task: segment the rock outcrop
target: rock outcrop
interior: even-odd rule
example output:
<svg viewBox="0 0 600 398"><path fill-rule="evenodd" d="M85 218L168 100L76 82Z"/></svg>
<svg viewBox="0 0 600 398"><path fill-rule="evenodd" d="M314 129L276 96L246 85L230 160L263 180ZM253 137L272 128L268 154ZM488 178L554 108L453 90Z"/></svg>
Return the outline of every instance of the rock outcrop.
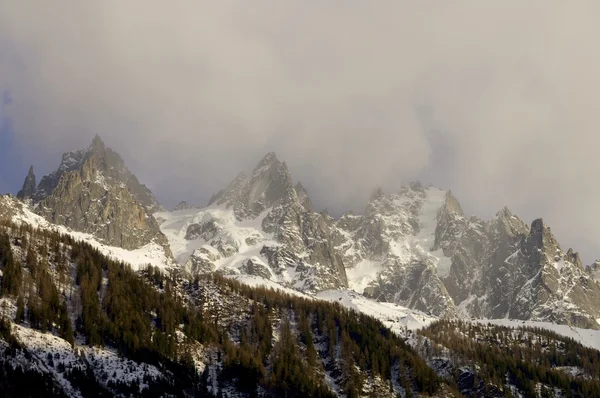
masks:
<svg viewBox="0 0 600 398"><path fill-rule="evenodd" d="M22 189L18 192L17 197L22 200L32 199L36 192L36 175L35 177L33 166L29 168L28 174L25 179Z"/></svg>
<svg viewBox="0 0 600 398"><path fill-rule="evenodd" d="M131 250L139 248L153 241L161 244L169 252L168 243L151 213L162 208L147 187L139 183L138 179L127 169L121 157L114 151L106 147L100 137L96 136L88 149L65 153L60 166L55 172L43 177L36 189L32 190L34 179L32 171L26 180L23 190L22 198L32 198L36 204L36 211L50 222L63 225L75 230L92 234L105 243Z"/></svg>

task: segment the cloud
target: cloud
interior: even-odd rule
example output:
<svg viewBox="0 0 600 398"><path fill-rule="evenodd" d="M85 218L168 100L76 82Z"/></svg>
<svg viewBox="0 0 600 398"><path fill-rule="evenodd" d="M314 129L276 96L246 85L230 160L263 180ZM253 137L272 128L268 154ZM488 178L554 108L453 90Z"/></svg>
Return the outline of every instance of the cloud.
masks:
<svg viewBox="0 0 600 398"><path fill-rule="evenodd" d="M391 191L403 182L424 176L445 188L452 188L467 210L489 217L505 203L526 219L543 215L564 242L591 253L600 251L598 162L600 115L600 53L596 50L600 29L594 18L600 10L599 2L530 1L476 2L340 1L200 1L146 2L136 1L70 2L60 0L31 7L23 2L0 2L0 89L10 93L11 103L6 106L16 134L16 145L44 170L56 166L57 158L40 156L87 145L93 133L100 133L108 144L121 152L137 174L163 198L173 202L181 197L205 200L241 170L250 168L266 151L274 150L287 161L295 177L303 181L319 206L339 211L347 207L360 208L373 187L380 185Z"/></svg>

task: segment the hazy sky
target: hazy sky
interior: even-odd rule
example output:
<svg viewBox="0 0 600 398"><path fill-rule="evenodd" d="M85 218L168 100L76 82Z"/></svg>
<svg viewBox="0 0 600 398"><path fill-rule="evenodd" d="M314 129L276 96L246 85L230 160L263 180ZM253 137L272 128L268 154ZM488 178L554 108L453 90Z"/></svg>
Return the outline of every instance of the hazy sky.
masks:
<svg viewBox="0 0 600 398"><path fill-rule="evenodd" d="M585 261L600 256L600 190L597 154L600 142L600 30L598 1L400 1L313 0L125 1L121 0L29 2L16 0L0 0L0 192L17 191L30 164L36 166L38 177L57 167L63 151L87 146L96 132L123 155L131 169L168 205L181 199L204 202L241 170L246 170L272 149L288 163L294 177L302 181L319 207L338 213L349 207L360 209L375 185L391 191L406 181L418 178L452 190L468 212L488 218L506 204L526 221L542 215L566 247L571 246L583 252Z"/></svg>

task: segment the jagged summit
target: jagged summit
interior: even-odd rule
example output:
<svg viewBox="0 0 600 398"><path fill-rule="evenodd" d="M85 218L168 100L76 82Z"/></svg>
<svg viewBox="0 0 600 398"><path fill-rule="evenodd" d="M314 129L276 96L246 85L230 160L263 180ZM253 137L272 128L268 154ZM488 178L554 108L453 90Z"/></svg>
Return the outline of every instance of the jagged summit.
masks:
<svg viewBox="0 0 600 398"><path fill-rule="evenodd" d="M505 205L503 208L496 213L495 217L500 218L508 218L513 216L513 214L508 207L508 206Z"/></svg>
<svg viewBox="0 0 600 398"><path fill-rule="evenodd" d="M279 160L274 152L270 152L259 161L249 177L244 173L239 173L226 188L213 195L207 208L203 209L183 224L185 230L169 231L169 222L163 224L165 233L169 236L184 236L187 243L175 250L176 259L192 272L215 272L249 274L269 279L306 292L315 292L320 290L347 287L347 278L340 254L335 251L333 234L335 230L332 219L328 216L315 212L307 191L301 183L294 184L285 162ZM170 224L180 229L181 221ZM188 247L199 247L190 253Z"/></svg>
<svg viewBox="0 0 600 398"><path fill-rule="evenodd" d="M256 173L260 173L262 169L270 168L273 164L283 163L277 158L277 156L275 152L270 152L265 155L257 165L254 170L253 175Z"/></svg>
<svg viewBox="0 0 600 398"><path fill-rule="evenodd" d="M43 177L38 186L34 190L35 180L31 169L21 193L23 197L30 197L37 204L36 211L50 222L64 225L78 231L90 233L109 244L129 249L138 248L157 238L166 247L167 242L151 214L161 208L151 191L144 185L128 170L119 154L106 146L100 137L96 134L88 148L65 153L57 170Z"/></svg>
<svg viewBox="0 0 600 398"><path fill-rule="evenodd" d="M556 239L552 233L550 227L544 223L543 218L538 218L533 221L531 225L530 233L530 237L536 249L541 249L545 247L550 247L560 249L560 248Z"/></svg>
<svg viewBox="0 0 600 398"><path fill-rule="evenodd" d="M233 208L238 219L255 217L278 202L291 198L294 194L293 182L286 163L279 160L274 152L268 152L257 164L249 179L244 172L239 173L226 188L213 195L208 204L225 205L229 208Z"/></svg>
<svg viewBox="0 0 600 398"><path fill-rule="evenodd" d="M298 199L305 209L309 211L313 211L314 207L312 202L305 187L300 183L302 182L298 182L294 188L295 191L298 198Z"/></svg>
<svg viewBox="0 0 600 398"><path fill-rule="evenodd" d="M445 211L455 213L461 216L464 216L464 213L460 204L456 198L455 198L452 193L449 189L446 193L444 207Z"/></svg>
<svg viewBox="0 0 600 398"><path fill-rule="evenodd" d="M17 197L22 200L30 199L34 197L36 190L36 177L34 171L33 165L30 167L21 190L18 192Z"/></svg>
<svg viewBox="0 0 600 398"><path fill-rule="evenodd" d="M102 155L105 154L107 148L106 147L104 142L98 134L96 134L87 150L87 153L94 153Z"/></svg>

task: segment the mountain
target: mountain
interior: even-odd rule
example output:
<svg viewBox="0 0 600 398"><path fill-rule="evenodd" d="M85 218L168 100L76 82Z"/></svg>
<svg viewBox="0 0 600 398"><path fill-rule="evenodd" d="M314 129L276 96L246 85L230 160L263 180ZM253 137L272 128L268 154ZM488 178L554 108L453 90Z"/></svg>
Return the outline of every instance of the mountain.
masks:
<svg viewBox="0 0 600 398"><path fill-rule="evenodd" d="M359 295L332 291L320 294L323 300L296 293L288 294L272 289L250 287L216 274L193 276L173 268L168 275L154 267L137 272L107 257L88 244L69 235L3 220L0 224L0 308L0 391L6 396L125 397L195 397L362 397L468 397L545 396L600 397L600 357L597 350L531 323L505 326L454 321L437 321L420 331L413 331L412 323L424 316L388 304L377 307L384 318L403 314L405 326L392 332L383 323L363 313L367 305L372 312L377 304ZM567 333L584 342L584 333L600 348L600 333L568 328ZM11 201L1 197L3 205Z"/></svg>
<svg viewBox="0 0 600 398"><path fill-rule="evenodd" d="M589 328L598 328L600 316L600 284L585 271L577 254L571 250L563 251L547 225L540 218L528 226L505 207L489 222L476 217L465 218L459 203L451 193L414 183L403 187L395 194L375 193L362 216L346 214L336 224L340 231L336 248L341 253L352 285L367 296L448 317L459 315L475 318L503 318L558 322Z"/></svg>
<svg viewBox="0 0 600 398"><path fill-rule="evenodd" d="M306 397L359 396L368 391L380 397L395 397L399 394L439 394L450 397L455 396L450 385L443 380L398 336L389 332L380 322L366 315L345 310L335 303L287 295L272 290L251 288L229 279L212 275L194 278L175 269L168 275L155 268L148 268L139 273L103 255L90 245L66 235L4 220L0 225L0 263L2 267L0 330L0 388L8 396L147 396ZM399 365L403 373L392 372Z"/></svg>
<svg viewBox="0 0 600 398"><path fill-rule="evenodd" d="M65 153L57 170L41 179L39 185L35 187L35 176L31 168L18 198L32 200L35 211L52 223L66 226L74 230L91 234L107 244L131 250L138 249L152 242L159 242L168 253L168 244L151 213L162 209L151 191L144 185L127 169L123 160L116 152L106 147L100 137L96 136L90 146L86 149Z"/></svg>
<svg viewBox="0 0 600 398"><path fill-rule="evenodd" d="M315 292L327 289L347 288L348 284L342 257L336 251L333 244L335 228L334 220L327 215L314 212L302 184L294 185L286 164L278 159L274 153L268 153L257 165L249 177L242 172L224 189L212 197L207 208L200 210L186 209L169 213L157 213L156 217L166 221L161 224L162 230L171 242L171 247L178 261L191 273L217 272L229 275L246 274L259 276L305 292Z"/></svg>
<svg viewBox="0 0 600 398"><path fill-rule="evenodd" d="M336 220L324 213L316 213L306 190L300 183L294 184L285 163L278 160L274 153L268 153L258 164L250 176L242 172L224 189L213 196L205 209L157 213L163 231L170 241L178 262L193 274L217 272L228 275L254 275L309 294L330 289L351 289L375 300L393 303L441 317L504 318L555 322L588 328L600 328L600 286L590 271L583 268L578 255L572 250L563 251L547 225L540 219L528 225L504 207L491 221L465 216L459 202L451 192L413 182L390 194L375 189L362 215L348 213Z"/></svg>
<svg viewBox="0 0 600 398"><path fill-rule="evenodd" d="M273 152L266 155L250 174L240 173L226 188L214 195L204 209L183 204L171 212L160 207L151 192L128 171L120 157L96 137L88 149L66 153L58 170L43 178L38 185L32 168L17 198L0 196L0 353L0 391L9 396L84 396L357 397L361 396L502 397L600 397L600 335L599 326L600 286L594 278L598 263L584 269L576 252L563 250L542 218L527 224L504 207L490 220L466 216L452 192L412 182L389 194L375 189L362 214L347 213L337 219L316 210L306 189L292 178L287 167Z"/></svg>

